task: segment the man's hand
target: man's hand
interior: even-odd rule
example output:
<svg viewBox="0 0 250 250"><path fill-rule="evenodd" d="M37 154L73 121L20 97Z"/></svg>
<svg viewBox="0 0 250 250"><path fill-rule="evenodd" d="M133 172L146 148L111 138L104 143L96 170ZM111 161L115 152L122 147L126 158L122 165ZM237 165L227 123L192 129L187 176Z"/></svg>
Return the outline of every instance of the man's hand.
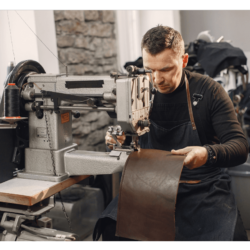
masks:
<svg viewBox="0 0 250 250"><path fill-rule="evenodd" d="M113 138L111 134L107 131L106 133L105 140L106 145L109 144L116 144L116 142ZM124 131L123 134L121 136L117 136L117 141L121 143L122 144L123 144L126 138L125 133L124 135ZM108 146L112 151L113 147L112 145L111 145Z"/></svg>
<svg viewBox="0 0 250 250"><path fill-rule="evenodd" d="M177 155L186 155L186 157L184 161L184 166L185 166L190 169L192 169L197 168L202 166L207 162L208 154L206 148L198 146L193 146L189 147L186 147L182 149L176 150L171 150L171 153Z"/></svg>

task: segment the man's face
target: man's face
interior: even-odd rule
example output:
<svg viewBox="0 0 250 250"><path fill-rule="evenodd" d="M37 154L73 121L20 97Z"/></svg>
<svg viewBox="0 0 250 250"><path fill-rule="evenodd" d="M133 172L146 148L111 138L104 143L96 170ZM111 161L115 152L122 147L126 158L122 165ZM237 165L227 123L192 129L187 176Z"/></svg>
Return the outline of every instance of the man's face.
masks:
<svg viewBox="0 0 250 250"><path fill-rule="evenodd" d="M188 54L179 54L175 53L172 49L167 49L155 55L151 55L144 48L142 52L143 56L143 64L145 69L152 71L152 74L154 85L160 93L167 94L171 93L179 86L182 74L182 68L186 67L188 60Z"/></svg>

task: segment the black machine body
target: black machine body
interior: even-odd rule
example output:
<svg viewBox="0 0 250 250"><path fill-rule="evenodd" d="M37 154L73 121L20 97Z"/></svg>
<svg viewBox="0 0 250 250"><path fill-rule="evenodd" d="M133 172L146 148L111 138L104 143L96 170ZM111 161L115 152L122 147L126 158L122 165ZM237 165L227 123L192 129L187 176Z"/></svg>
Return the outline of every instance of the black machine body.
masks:
<svg viewBox="0 0 250 250"><path fill-rule="evenodd" d="M12 125L5 121L1 120L0 123L0 150L1 154L0 161L0 169L1 173L0 178L0 183L4 182L15 177L17 172L22 170L24 167L24 151L29 145L29 131L28 120L22 120L17 123L16 126ZM16 88L22 89L27 82L29 75L36 73L45 73L45 71L41 65L37 62L32 60L26 60L17 64L9 74L6 79L4 84L4 88L8 87L8 83L15 83ZM18 114L22 117L28 117L28 113L24 108L26 101L20 98L17 103L21 106L13 108L18 109ZM5 117L5 101L4 94L3 92L0 104L0 117Z"/></svg>

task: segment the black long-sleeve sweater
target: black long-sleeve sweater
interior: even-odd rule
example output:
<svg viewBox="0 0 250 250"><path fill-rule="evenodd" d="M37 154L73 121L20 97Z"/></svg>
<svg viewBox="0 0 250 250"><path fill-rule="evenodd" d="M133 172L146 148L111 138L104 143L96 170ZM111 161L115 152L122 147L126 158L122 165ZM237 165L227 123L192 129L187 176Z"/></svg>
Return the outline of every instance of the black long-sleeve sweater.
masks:
<svg viewBox="0 0 250 250"><path fill-rule="evenodd" d="M248 144L244 134L238 121L235 112L232 102L228 95L221 85L208 76L190 72L184 69L181 82L177 89L173 93L167 94L162 94L157 92L155 96L153 109L150 118L163 127L170 128L187 121L190 121L188 109L184 75L185 73L189 82L191 97L199 88L198 84L204 84L204 90L203 99L198 103L197 107L193 107L194 117L198 113L202 126L198 126L197 120L195 120L199 136L201 137L201 132L205 136L207 143L212 149L216 156L216 163L212 166L225 167L232 167L243 163L246 161L248 153ZM160 105L162 103L172 106L170 109L163 113L158 110L156 104ZM182 112L176 112L181 106ZM177 107L176 111L173 107Z"/></svg>

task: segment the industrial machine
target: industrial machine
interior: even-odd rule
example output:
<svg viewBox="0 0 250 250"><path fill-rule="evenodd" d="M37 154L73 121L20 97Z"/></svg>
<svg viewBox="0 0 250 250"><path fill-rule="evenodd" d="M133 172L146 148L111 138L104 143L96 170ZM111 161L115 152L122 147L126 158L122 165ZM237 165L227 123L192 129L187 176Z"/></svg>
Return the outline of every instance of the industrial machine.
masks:
<svg viewBox="0 0 250 250"><path fill-rule="evenodd" d="M38 62L28 60L18 63L8 76L5 82L5 90L0 106L0 131L5 138L1 137L1 145L7 142L8 146L0 146L5 150L1 158L1 173L5 173L3 169L8 169L5 175L1 177L0 192L0 210L3 214L0 226L5 229L1 240L74 240L78 237L71 233L57 231L50 228L42 215L54 207L54 199L52 195L63 189L62 186L73 177L107 174L121 172L130 153L139 149L138 137L149 131L149 113L152 105L153 95L152 86L146 73L151 72L129 65L127 74L113 73L109 76L70 76L66 74L46 74L43 68ZM77 145L72 142L72 115L77 119L80 115L79 110L102 111L107 111L111 118L117 118L117 126L110 127L109 131L116 142L111 152L95 152L78 150ZM54 187L59 187L49 195L50 190L45 192L41 190L42 195L33 199L29 206L24 205L19 193L13 190L17 187L24 192L23 197L28 193L29 185L36 185L37 182L46 185L46 183L54 183ZM116 140L116 136L123 134L132 139L130 145L122 145ZM8 190L8 200L6 195L4 190Z"/></svg>

